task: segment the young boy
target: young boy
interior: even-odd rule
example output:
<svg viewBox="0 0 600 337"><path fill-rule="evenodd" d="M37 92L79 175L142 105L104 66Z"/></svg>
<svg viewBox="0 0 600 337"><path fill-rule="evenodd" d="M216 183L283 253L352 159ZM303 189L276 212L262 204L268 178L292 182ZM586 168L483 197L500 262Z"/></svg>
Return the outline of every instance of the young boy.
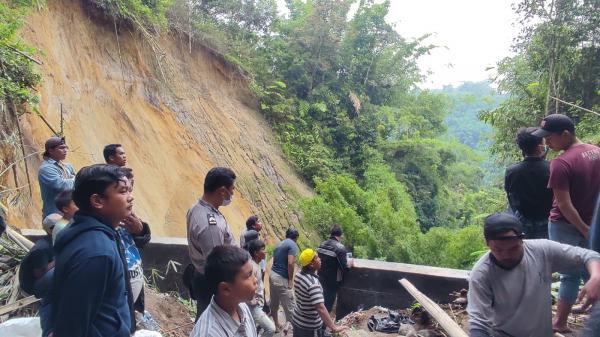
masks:
<svg viewBox="0 0 600 337"><path fill-rule="evenodd" d="M73 218L75 213L78 209L73 200L73 190L66 190L59 193L55 199L55 204L56 208L60 211L62 215L63 221L58 222L54 227L52 234L52 241L55 242L58 235L64 228L66 228Z"/></svg>
<svg viewBox="0 0 600 337"><path fill-rule="evenodd" d="M54 258L51 247L41 248L34 246L30 252L23 258L19 270L19 280L20 286L26 293L34 295L41 300L41 305L39 311L40 323L42 330L42 337L48 336L52 331L52 326L51 322L52 316L52 307L51 302L52 286L54 271Z"/></svg>
<svg viewBox="0 0 600 337"><path fill-rule="evenodd" d="M208 307L198 319L190 337L257 337L256 327L249 308L245 302L251 301L255 294L257 286L257 280L254 275L250 256L247 251L232 245L215 246L207 258L204 270L208 285L213 296Z"/></svg>
<svg viewBox="0 0 600 337"><path fill-rule="evenodd" d="M79 209L68 228L64 229L58 237L54 246L55 254L54 290L52 307L53 319L53 337L82 337L101 336L128 337L134 332L135 324L132 320L133 303L128 287L127 268L122 246L116 230L122 220L130 215L133 204L128 181L122 169L113 165L93 165L84 168L76 175L74 186L73 199Z"/></svg>
<svg viewBox="0 0 600 337"><path fill-rule="evenodd" d="M272 337L276 329L273 322L263 310L265 302L263 276L263 272L260 264L264 259L266 255L265 247L265 243L259 239L255 239L245 243L252 259L252 263L253 273L257 280L257 288L253 299L247 303L252 314L255 324L263 328L264 330L261 337Z"/></svg>
<svg viewBox="0 0 600 337"><path fill-rule="evenodd" d="M312 249L305 249L300 255L299 260L302 268L300 272L296 274L294 281L294 288L296 300L296 304L293 313L293 337L319 337L323 336L323 324L330 329L332 333L342 332L346 327L336 325L331 318L324 304L323 290L316 274L320 268L321 262L316 252Z"/></svg>

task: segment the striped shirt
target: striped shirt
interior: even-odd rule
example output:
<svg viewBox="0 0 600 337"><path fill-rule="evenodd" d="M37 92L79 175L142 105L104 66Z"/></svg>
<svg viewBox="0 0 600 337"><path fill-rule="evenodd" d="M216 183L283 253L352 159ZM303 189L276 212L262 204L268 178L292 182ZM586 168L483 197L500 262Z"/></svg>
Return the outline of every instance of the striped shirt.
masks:
<svg viewBox="0 0 600 337"><path fill-rule="evenodd" d="M294 325L300 328L309 330L321 328L322 320L315 307L318 304L324 302L322 287L316 275L302 271L297 273L294 281L295 299L295 306L292 320Z"/></svg>
<svg viewBox="0 0 600 337"><path fill-rule="evenodd" d="M190 337L258 337L256 327L250 311L248 307L245 303L238 304L238 313L240 317L240 322L235 321L231 316L217 305L213 297L209 306L202 314L196 323L194 328L190 334Z"/></svg>

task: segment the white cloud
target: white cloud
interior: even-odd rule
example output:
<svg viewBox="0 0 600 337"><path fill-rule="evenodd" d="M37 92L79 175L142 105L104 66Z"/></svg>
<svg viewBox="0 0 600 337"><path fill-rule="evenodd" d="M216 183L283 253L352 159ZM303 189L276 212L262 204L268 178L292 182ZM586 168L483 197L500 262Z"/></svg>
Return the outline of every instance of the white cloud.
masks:
<svg viewBox="0 0 600 337"><path fill-rule="evenodd" d="M424 56L419 63L422 69L431 73L421 87L438 88L448 84L459 84L464 81L485 80L489 78L489 72L484 69L494 66L503 57L511 55L510 47L513 39L518 34L518 28L514 25L516 16L511 7L513 0L392 0L388 21L396 24L397 31L405 38L416 38L429 33L433 35L425 42L445 47L434 49L430 55Z"/></svg>
<svg viewBox="0 0 600 337"><path fill-rule="evenodd" d="M450 84L456 85L466 81L488 80L490 73L486 68L495 66L503 57L511 55L510 47L518 32L515 22L516 16L511 6L516 0L391 0L390 12L387 18L388 22L396 24L397 31L405 38L416 38L428 34L433 34L424 43L441 46L419 60L419 64L422 70L432 72L420 87L429 88L438 88ZM284 12L285 4L284 0L277 0L280 12Z"/></svg>

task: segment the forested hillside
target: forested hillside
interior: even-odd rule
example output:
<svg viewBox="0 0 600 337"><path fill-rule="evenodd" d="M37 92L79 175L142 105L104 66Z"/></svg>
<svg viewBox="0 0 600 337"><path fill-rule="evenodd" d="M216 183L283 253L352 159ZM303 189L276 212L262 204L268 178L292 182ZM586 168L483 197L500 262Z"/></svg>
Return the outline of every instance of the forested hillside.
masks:
<svg viewBox="0 0 600 337"><path fill-rule="evenodd" d="M389 2L361 1L355 14L348 15L353 1L286 1L286 15L278 15L270 1L246 1L239 7L228 1L213 1L192 8L194 27L192 35L224 53L252 76L254 93L260 98L261 110L275 129L284 152L307 181L315 186L317 197L303 200L298 205L305 227L313 226L323 237L334 222L345 228L347 242L359 257L460 267L467 267L473 259L471 252L484 249L479 223L485 214L505 207L501 192L496 188L483 188L481 182L484 175L479 164L482 158L467 146L446 137L447 128L444 121L453 104L444 93L417 89L423 76L415 61L433 48L424 39L406 40L387 20ZM189 8L179 7L180 16L190 13Z"/></svg>
<svg viewBox="0 0 600 337"><path fill-rule="evenodd" d="M448 133L452 136L456 137L459 142L472 148L479 150L485 150L491 146L491 137L493 136L492 127L479 119L480 112L495 109L505 98L504 96L497 94L496 90L491 87L489 82L467 82L457 86L446 86L438 91L447 95L451 103L450 113L446 117L445 121L448 127Z"/></svg>
<svg viewBox="0 0 600 337"><path fill-rule="evenodd" d="M281 207L292 207L300 216L300 225L325 237L332 223L344 227L346 243L358 257L463 268L468 268L485 247L481 227L483 217L492 212L504 209L506 203L499 179L490 178L489 167L519 158L513 140L517 127L535 125L544 114L564 110L578 120L582 137L599 139L598 116L559 102L556 98L596 111L599 107L600 50L598 44L600 20L597 2L521 0L515 8L521 17L522 32L515 40L515 56L500 61L497 68L498 94L491 92L487 83L466 83L457 88L448 87L443 90L423 90L418 87L424 76L416 61L436 47L428 44L427 37L408 39L387 19L390 1L356 0L285 0L285 8L278 8L276 0L82 0L86 5L109 18L118 20L145 37L174 35L191 51L196 44L224 59L249 87L260 111L275 133L277 142L292 167L316 192L315 196L283 201ZM35 94L26 90L23 100L34 101ZM35 87L37 78L33 75L24 87ZM316 241L306 240L301 245L316 245ZM493 127L478 121L476 115ZM28 60L19 59L27 67Z"/></svg>

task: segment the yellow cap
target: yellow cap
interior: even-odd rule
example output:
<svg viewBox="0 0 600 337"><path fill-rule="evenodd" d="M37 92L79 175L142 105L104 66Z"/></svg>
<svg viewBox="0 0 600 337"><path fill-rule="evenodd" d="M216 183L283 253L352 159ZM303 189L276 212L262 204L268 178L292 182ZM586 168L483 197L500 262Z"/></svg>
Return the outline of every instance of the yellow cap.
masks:
<svg viewBox="0 0 600 337"><path fill-rule="evenodd" d="M299 258L301 267L305 267L308 265L312 262L316 255L316 252L312 249L309 248L302 251Z"/></svg>

